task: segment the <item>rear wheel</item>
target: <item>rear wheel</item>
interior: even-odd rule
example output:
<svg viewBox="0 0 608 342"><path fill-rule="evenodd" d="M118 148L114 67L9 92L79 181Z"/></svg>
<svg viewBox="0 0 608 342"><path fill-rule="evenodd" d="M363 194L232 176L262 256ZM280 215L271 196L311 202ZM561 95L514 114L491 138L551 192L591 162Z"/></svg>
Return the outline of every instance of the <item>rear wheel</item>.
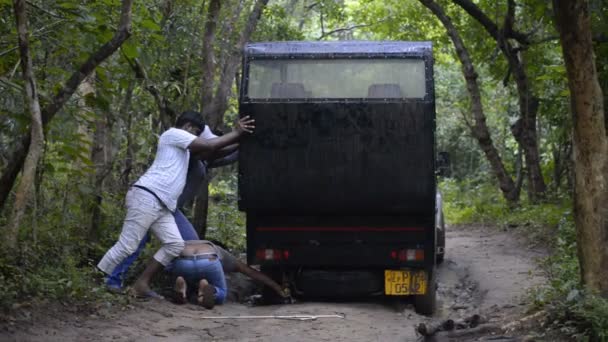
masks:
<svg viewBox="0 0 608 342"><path fill-rule="evenodd" d="M436 306L436 291L437 287L435 281L435 271L433 270L430 274L428 281L428 287L427 291L425 295L418 295L414 296L414 306L417 313L424 315L430 316L435 312Z"/></svg>
<svg viewBox="0 0 608 342"><path fill-rule="evenodd" d="M437 229L437 242L436 263L438 264L442 263L444 261L445 251L445 237L446 233L445 230L445 226L443 212L440 215L439 229Z"/></svg>

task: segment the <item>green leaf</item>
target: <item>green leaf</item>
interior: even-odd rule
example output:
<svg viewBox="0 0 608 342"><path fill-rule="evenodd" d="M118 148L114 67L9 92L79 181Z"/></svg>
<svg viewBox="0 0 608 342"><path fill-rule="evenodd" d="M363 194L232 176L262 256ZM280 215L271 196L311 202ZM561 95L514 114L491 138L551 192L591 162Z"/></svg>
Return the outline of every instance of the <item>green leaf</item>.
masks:
<svg viewBox="0 0 608 342"><path fill-rule="evenodd" d="M93 191L89 186L82 184L78 184L78 189L81 194L89 194L93 193Z"/></svg>
<svg viewBox="0 0 608 342"><path fill-rule="evenodd" d="M141 22L141 26L144 28L154 31L158 31L161 29L160 26L150 19L146 19Z"/></svg>
<svg viewBox="0 0 608 342"><path fill-rule="evenodd" d="M96 106L104 111L110 111L110 102L107 97L104 96L100 94L100 95L96 97Z"/></svg>
<svg viewBox="0 0 608 342"><path fill-rule="evenodd" d="M134 44L126 43L121 46L121 48L122 50L128 58L137 58L139 55L139 53L137 48Z"/></svg>
<svg viewBox="0 0 608 342"><path fill-rule="evenodd" d="M59 3L59 6L64 9L77 9L78 7L78 5L72 2L63 2Z"/></svg>

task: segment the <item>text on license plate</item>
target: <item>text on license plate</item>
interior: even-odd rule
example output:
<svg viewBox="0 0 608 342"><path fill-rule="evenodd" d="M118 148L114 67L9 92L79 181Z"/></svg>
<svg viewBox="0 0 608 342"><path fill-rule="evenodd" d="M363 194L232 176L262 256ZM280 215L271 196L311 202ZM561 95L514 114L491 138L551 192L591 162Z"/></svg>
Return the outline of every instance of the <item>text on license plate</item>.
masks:
<svg viewBox="0 0 608 342"><path fill-rule="evenodd" d="M427 278L425 270L385 270L385 295L422 295L426 293L427 287Z"/></svg>

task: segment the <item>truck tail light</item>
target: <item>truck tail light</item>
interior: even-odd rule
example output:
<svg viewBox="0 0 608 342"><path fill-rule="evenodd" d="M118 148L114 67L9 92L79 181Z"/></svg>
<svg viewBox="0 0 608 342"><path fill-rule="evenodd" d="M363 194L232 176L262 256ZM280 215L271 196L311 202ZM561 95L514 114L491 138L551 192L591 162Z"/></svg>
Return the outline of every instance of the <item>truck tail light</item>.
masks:
<svg viewBox="0 0 608 342"><path fill-rule="evenodd" d="M424 261L424 249L402 249L400 250L391 250L390 255L391 259L402 261Z"/></svg>
<svg viewBox="0 0 608 342"><path fill-rule="evenodd" d="M256 258L261 261L269 261L271 260L276 261L285 260L289 259L290 253L288 250L274 249L258 249L256 252Z"/></svg>

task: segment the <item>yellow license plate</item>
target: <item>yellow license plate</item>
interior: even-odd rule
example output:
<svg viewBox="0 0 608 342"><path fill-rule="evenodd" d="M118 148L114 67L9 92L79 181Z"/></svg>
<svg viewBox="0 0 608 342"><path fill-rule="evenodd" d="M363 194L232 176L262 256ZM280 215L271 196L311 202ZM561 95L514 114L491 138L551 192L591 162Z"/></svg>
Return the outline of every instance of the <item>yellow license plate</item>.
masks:
<svg viewBox="0 0 608 342"><path fill-rule="evenodd" d="M385 270L385 295L424 295L427 290L427 276L425 270Z"/></svg>

